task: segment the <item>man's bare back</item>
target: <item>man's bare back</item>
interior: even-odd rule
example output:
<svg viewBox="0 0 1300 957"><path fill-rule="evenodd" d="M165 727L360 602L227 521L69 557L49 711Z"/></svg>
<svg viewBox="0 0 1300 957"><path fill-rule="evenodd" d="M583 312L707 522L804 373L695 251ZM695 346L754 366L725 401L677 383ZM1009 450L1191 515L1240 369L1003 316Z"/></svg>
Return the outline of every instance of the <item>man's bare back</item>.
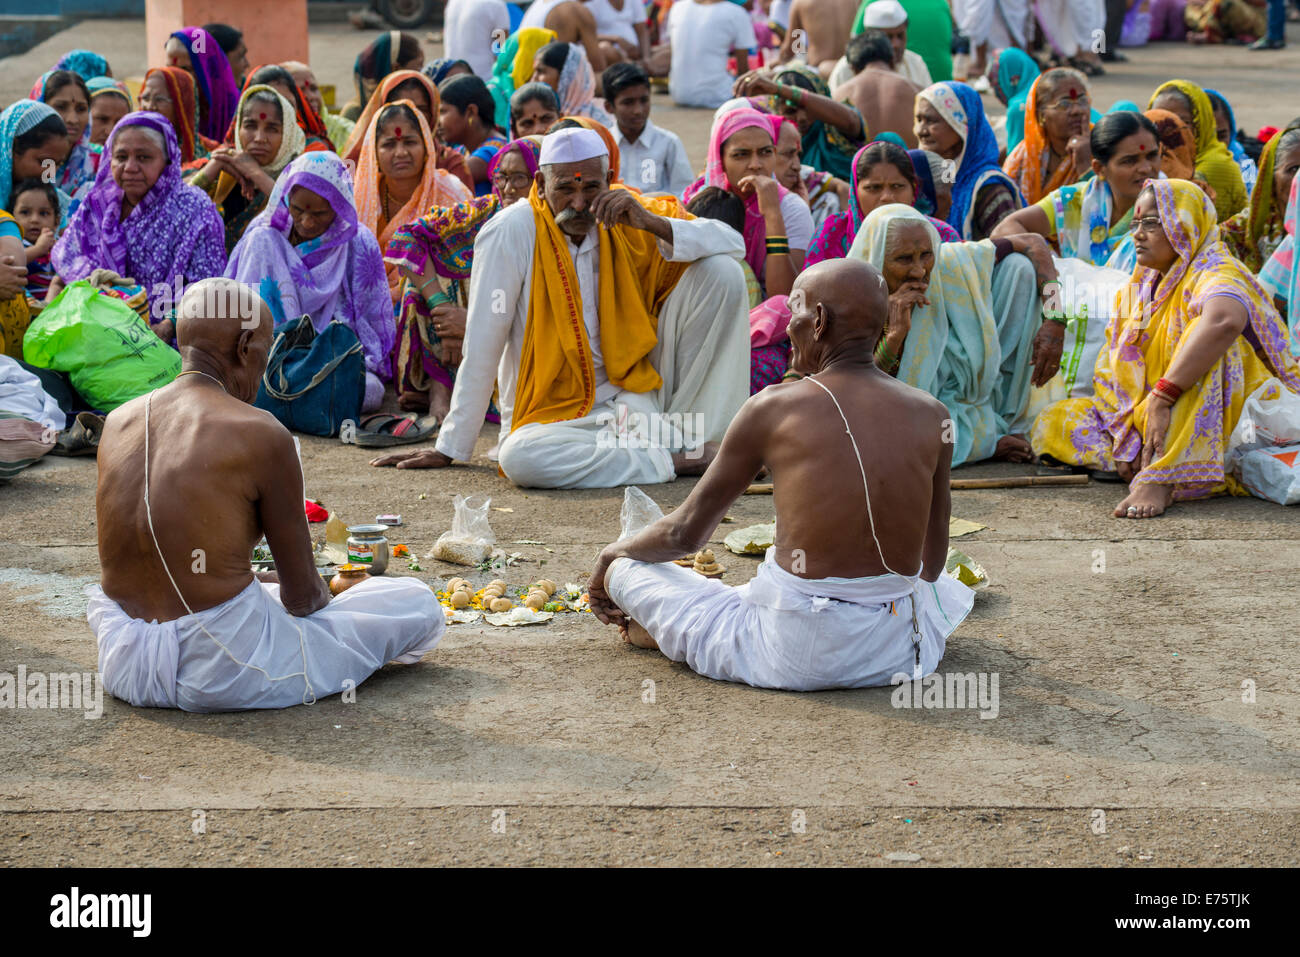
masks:
<svg viewBox="0 0 1300 957"><path fill-rule="evenodd" d="M546 15L545 28L556 32L558 42L582 45L597 77L598 84L600 75L606 65L605 58L599 43L596 22L594 16L581 0L568 0L557 5Z"/></svg>
<svg viewBox="0 0 1300 957"><path fill-rule="evenodd" d="M807 64L827 75L844 51L850 36L854 19L861 0L794 0L790 12L789 29L781 48L781 59L784 63L801 51L795 47L796 42L803 43Z"/></svg>
<svg viewBox="0 0 1300 957"><path fill-rule="evenodd" d="M816 375L817 380L834 394L855 437L870 491L875 534L883 549L883 563L873 541L860 468L835 402L815 383L804 380L772 386L754 397L755 431L767 436L761 457L772 477L777 528L775 561L788 571L806 578L874 576L890 571L909 576L924 568L932 581L935 571L933 556L925 553L933 522L942 520L943 552L938 554L938 570L942 570L947 545L948 477L943 433L948 411L939 401L874 369L834 370ZM935 487L942 471L941 488Z"/></svg>
<svg viewBox="0 0 1300 957"><path fill-rule="evenodd" d="M798 276L790 297L791 368L817 378L770 386L750 398L731 422L714 461L680 507L642 531L603 550L588 585L593 610L604 623L628 623L605 589L606 570L620 556L649 563L671 560L701 548L761 466L772 473L776 522L775 560L783 569L803 578L860 578L893 572L934 582L945 569L950 507L949 473L952 451L948 410L940 401L883 373L872 360L888 308L887 287L879 271L862 261L843 259L818 263ZM835 402L841 407L861 456L862 468ZM871 522L863 486L863 469L870 492Z"/></svg>
<svg viewBox="0 0 1300 957"><path fill-rule="evenodd" d="M147 621L170 621L209 608L231 599L251 583L250 556L253 547L264 533L276 562L284 607L293 614L308 614L328 603L328 590L315 570L308 527L304 516L302 475L291 434L268 413L249 405L266 360L270 327L242 333L239 318L188 317L182 311L177 332L187 370L171 384L122 406L108 415L98 454L97 524L103 591L130 615ZM185 603L178 596L161 562L152 537L144 499L146 403L149 417L149 497L153 531ZM221 361L231 353L244 356L243 366Z"/></svg>
<svg viewBox="0 0 1300 957"><path fill-rule="evenodd" d="M913 128L915 96L920 89L898 73L877 63L873 63L832 92L837 101L848 101L857 108L862 115L872 136L890 130L902 137L910 150L918 145Z"/></svg>

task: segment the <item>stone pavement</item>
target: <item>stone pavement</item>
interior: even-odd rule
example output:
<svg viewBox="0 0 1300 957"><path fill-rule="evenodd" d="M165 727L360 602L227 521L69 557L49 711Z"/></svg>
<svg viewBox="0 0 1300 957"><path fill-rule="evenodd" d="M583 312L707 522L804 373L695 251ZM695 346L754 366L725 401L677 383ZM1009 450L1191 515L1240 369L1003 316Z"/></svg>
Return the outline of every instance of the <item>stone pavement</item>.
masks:
<svg viewBox="0 0 1300 957"><path fill-rule="evenodd" d="M936 864L1296 864L1300 801L1300 706L1296 698L1295 593L1300 580L1297 512L1249 498L1177 506L1163 519L1138 523L1108 517L1122 489L1096 483L1084 488L954 492L953 514L989 527L954 543L984 564L994 581L949 644L941 672L999 674L998 717L982 719L977 709L894 709L889 688L796 695L710 682L659 656L627 648L595 621L567 616L532 630L459 625L419 666L386 668L358 689L355 704L335 698L282 712L200 715L134 708L108 698L97 721L77 711L0 710L0 864L308 863L893 863L884 855L902 851ZM485 429L473 465L439 472L371 470L364 450L303 436L307 493L354 522L385 511L406 516L401 535L420 556L449 525L455 493L490 493L496 537L525 558L500 576L518 585L542 576L583 583L599 548L616 534L622 490L548 492L511 488L483 457L495 437ZM0 490L0 525L7 555L0 570L0 673L93 671L96 659L80 589L97 578L93 461L48 458ZM1277 97L1279 67L1296 59L1215 49L1212 72L1190 68L1207 51L1163 46L1132 52L1132 87L1107 79L1104 97L1132 97L1179 73L1228 91L1248 126L1300 114L1292 82ZM66 47L99 48L125 74L141 55L138 24L85 23L0 71L15 89ZM340 83L363 36L332 26L313 31L313 60ZM684 130L698 164L707 113L669 110L656 98L657 121ZM772 518L770 498L743 497L718 532ZM681 503L692 483L686 480L645 490L666 509ZM729 555L726 582L747 581L757 562ZM967 476L1020 474L1025 467L987 465L961 470ZM418 577L433 582L460 571L427 559Z"/></svg>

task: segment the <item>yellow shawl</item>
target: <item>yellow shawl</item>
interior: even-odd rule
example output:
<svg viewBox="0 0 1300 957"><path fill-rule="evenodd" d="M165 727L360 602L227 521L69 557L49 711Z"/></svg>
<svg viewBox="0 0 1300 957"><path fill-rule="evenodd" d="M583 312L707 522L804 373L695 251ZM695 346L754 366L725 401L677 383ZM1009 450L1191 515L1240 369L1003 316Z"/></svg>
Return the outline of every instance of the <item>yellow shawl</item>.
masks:
<svg viewBox="0 0 1300 957"><path fill-rule="evenodd" d="M595 392L594 364L584 322L581 296L566 237L556 224L554 216L535 183L528 196L536 227L530 300L518 377L512 429L533 423L549 423L586 417L592 410ZM670 263L659 253L655 234L623 225L608 228L599 225L598 310L602 356L609 381L623 389L640 393L659 389L663 381L649 359L657 340L657 313L689 263ZM636 196L641 205L655 214L676 219L692 219L675 201Z"/></svg>
<svg viewBox="0 0 1300 957"><path fill-rule="evenodd" d="M1181 93L1190 104L1193 112L1193 132L1196 146L1195 172L1204 178L1215 191L1214 203L1218 222L1224 223L1247 205L1249 199L1240 171L1227 146L1217 139L1216 126L1209 98L1199 86L1184 80L1170 80L1158 87L1149 101L1149 110L1161 94L1173 90Z"/></svg>

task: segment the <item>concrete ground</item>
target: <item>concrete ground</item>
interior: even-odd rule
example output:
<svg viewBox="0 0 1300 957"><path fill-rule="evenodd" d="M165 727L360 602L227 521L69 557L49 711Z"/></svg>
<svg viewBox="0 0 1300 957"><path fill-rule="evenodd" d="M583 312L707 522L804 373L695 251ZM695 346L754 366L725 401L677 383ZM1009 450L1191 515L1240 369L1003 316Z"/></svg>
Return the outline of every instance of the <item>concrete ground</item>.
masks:
<svg viewBox="0 0 1300 957"><path fill-rule="evenodd" d="M564 616L535 629L458 626L418 666L389 666L358 688L354 704L335 698L285 711L207 716L136 708L107 698L97 721L70 710L0 710L0 864L748 864L1241 866L1300 862L1300 729L1292 596L1300 582L1300 525L1293 511L1248 498L1176 506L1164 519L1138 523L1109 518L1121 487L1096 483L1082 488L954 492L953 514L989 527L954 543L984 564L993 581L949 643L941 671L999 675L998 716L983 720L976 709L894 709L889 688L796 695L707 681L655 654L628 648L590 617ZM484 457L495 436L485 428L472 466L437 472L371 470L364 450L303 436L307 492L351 522L398 511L407 522L394 536L422 556L450 523L454 494L489 493L498 541L523 555L521 565L477 579L585 581L599 548L616 535L622 491L543 492L510 487ZM5 559L0 572L0 673L94 671L96 658L81 589L97 578L93 461L48 458L0 490ZM1140 100L1163 77L1186 75L1229 92L1248 126L1284 122L1300 108L1269 90L1297 56L1159 46L1137 52L1101 89ZM0 68L7 96L68 46L93 46L124 72L142 56L137 23L86 23ZM313 60L339 81L364 37L334 26L313 33ZM699 162L706 114L669 110L656 98L658 120L682 130ZM772 518L770 498L742 497L717 533ZM692 481L645 488L666 510L682 502ZM723 553L730 584L748 580L757 561ZM962 477L1023 474L1027 467L988 465L961 470ZM433 582L464 571L426 559L417 577Z"/></svg>

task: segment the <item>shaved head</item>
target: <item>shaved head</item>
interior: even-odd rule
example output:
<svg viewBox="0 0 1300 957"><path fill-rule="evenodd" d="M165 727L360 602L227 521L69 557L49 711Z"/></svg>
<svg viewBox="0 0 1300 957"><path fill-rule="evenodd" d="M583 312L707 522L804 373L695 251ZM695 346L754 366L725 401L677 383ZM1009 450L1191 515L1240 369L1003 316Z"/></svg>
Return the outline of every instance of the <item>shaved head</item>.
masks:
<svg viewBox="0 0 1300 957"><path fill-rule="evenodd" d="M805 375L819 371L829 359L858 354L868 362L883 330L888 308L888 289L880 271L865 261L848 258L827 260L805 269L796 279L789 300L791 319L788 331L793 350L790 367Z"/></svg>
<svg viewBox="0 0 1300 957"><path fill-rule="evenodd" d="M221 380L231 394L249 403L255 397L258 383L265 369L273 331L273 317L267 304L248 286L232 279L215 277L190 285L183 295L176 311L176 337L184 368L208 373Z"/></svg>

